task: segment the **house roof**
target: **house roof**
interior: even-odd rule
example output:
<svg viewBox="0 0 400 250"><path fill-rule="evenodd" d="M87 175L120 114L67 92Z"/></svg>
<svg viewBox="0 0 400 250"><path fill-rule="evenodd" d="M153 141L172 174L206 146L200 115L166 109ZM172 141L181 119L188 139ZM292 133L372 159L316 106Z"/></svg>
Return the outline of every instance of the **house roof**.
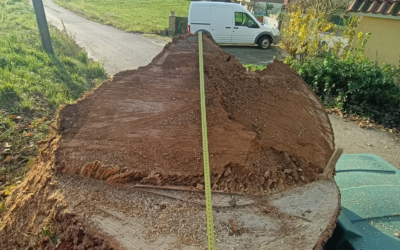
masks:
<svg viewBox="0 0 400 250"><path fill-rule="evenodd" d="M350 5L346 11L346 13L351 12L358 12L374 14L390 15L395 16L400 16L400 0L353 0Z"/></svg>

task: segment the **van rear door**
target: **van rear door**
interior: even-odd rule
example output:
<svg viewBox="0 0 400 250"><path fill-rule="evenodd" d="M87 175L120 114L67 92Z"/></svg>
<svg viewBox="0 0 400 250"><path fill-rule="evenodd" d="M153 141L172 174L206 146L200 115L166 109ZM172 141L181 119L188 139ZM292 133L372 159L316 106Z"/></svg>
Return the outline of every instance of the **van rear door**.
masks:
<svg viewBox="0 0 400 250"><path fill-rule="evenodd" d="M233 23L233 7L231 6L213 5L211 7L211 34L214 40L218 43L230 43L232 42L231 35L232 37Z"/></svg>
<svg viewBox="0 0 400 250"><path fill-rule="evenodd" d="M189 12L188 25L189 33L195 33L200 30L205 31L207 31L211 33L211 25L210 8L210 4L203 2L192 2L190 6Z"/></svg>

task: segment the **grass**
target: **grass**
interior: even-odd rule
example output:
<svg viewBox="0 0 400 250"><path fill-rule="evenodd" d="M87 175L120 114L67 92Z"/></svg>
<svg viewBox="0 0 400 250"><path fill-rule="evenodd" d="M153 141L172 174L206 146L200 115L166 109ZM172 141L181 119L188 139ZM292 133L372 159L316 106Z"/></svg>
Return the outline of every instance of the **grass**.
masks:
<svg viewBox="0 0 400 250"><path fill-rule="evenodd" d="M176 16L188 16L189 6L192 1L184 0L54 0L57 4L78 14L88 19L118 28L130 32L153 33L153 30L161 30L168 29L169 25L169 16L171 11L175 11Z"/></svg>
<svg viewBox="0 0 400 250"><path fill-rule="evenodd" d="M54 120L56 109L61 105L70 103L82 96L85 91L89 91L103 81L107 76L101 64L89 60L85 51L77 46L75 41L65 32L50 26L50 31L55 53L51 56L44 52L42 48L33 11L27 0L0 0L0 190L6 190L13 184L21 180L24 174L33 162L38 152L37 142L45 138L49 134L51 124Z"/></svg>
<svg viewBox="0 0 400 250"><path fill-rule="evenodd" d="M261 71L265 69L266 68L268 67L265 65L258 65L250 64L246 64L242 66L245 68L246 68L247 71Z"/></svg>

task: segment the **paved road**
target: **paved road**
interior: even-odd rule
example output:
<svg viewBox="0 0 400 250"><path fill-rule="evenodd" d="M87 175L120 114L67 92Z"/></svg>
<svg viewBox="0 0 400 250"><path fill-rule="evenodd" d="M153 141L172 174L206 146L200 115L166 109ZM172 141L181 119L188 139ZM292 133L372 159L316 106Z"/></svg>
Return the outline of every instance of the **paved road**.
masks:
<svg viewBox="0 0 400 250"><path fill-rule="evenodd" d="M76 42L88 52L90 58L104 63L106 71L111 75L123 70L132 69L147 65L162 49L164 45L155 43L154 40L147 39L138 34L128 33L118 29L87 20L57 5L51 0L43 0L48 21L59 29L63 29L63 22L67 31L75 38Z"/></svg>
<svg viewBox="0 0 400 250"><path fill-rule="evenodd" d="M227 53L235 55L239 60L243 64L248 64L265 65L272 62L274 58L281 60L285 58L282 53L280 49L276 48L278 47L273 45L269 49L263 50L259 49L258 46L221 46L221 49Z"/></svg>
<svg viewBox="0 0 400 250"><path fill-rule="evenodd" d="M77 43L81 46L85 48L91 58L95 60L104 62L107 72L112 75L122 70L133 69L147 65L162 49L165 43L156 39L146 38L138 34L127 33L118 29L93 22L80 17L75 14L60 7L52 2L52 0L43 0L47 16L49 22L61 29L63 28L61 20L63 21L67 31L74 35ZM329 115L334 130L336 146L344 148L344 153L373 153L378 155L383 158L396 167L400 169L400 142L394 141L394 136L380 131L372 130L366 130L359 128L356 124L349 122L344 122L336 116ZM261 50L254 46L241 47L237 46L222 46L223 50L228 53L233 54L244 64L251 64L264 65L272 61L274 57L282 60L282 56L277 48L273 46L267 50Z"/></svg>
<svg viewBox="0 0 400 250"><path fill-rule="evenodd" d="M144 37L140 34L128 33L110 26L103 25L83 18L57 5L51 0L43 0L45 8L47 19L51 24L61 29L65 26L66 30L75 38L76 42L88 52L90 58L104 63L106 71L111 75L123 70L132 69L147 65L162 49L165 44L165 41ZM278 49L274 46L266 50L261 50L256 46L222 46L221 48L226 52L234 55L240 60L242 64L254 64L255 61L259 65L264 65L270 63L275 58L284 59Z"/></svg>

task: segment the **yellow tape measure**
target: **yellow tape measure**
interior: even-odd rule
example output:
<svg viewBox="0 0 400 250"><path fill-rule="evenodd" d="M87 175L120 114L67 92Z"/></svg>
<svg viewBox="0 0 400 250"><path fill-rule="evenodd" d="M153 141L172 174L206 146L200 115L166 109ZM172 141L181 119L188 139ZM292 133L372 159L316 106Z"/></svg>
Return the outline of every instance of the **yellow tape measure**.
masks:
<svg viewBox="0 0 400 250"><path fill-rule="evenodd" d="M206 205L207 225L208 247L209 250L215 250L214 232L213 217L212 205L211 190L210 176L209 157L208 146L207 127L206 112L205 93L204 74L203 57L203 53L202 32L198 32L199 56L199 62L200 84L201 110L202 129L203 151L204 171L205 187Z"/></svg>

